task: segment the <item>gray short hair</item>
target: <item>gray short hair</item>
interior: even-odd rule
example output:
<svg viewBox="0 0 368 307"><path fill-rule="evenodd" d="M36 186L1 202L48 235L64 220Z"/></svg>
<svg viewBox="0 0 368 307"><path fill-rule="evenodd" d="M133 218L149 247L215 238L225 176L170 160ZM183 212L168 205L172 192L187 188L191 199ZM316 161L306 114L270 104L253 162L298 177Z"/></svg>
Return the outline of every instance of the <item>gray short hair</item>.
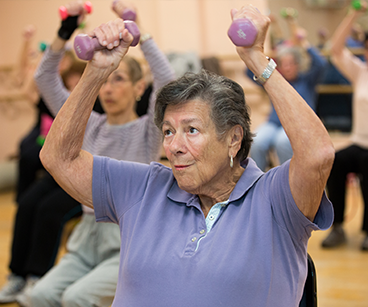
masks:
<svg viewBox="0 0 368 307"><path fill-rule="evenodd" d="M222 139L229 130L236 125L240 125L243 129L243 138L240 150L237 155L240 161L244 160L248 155L253 138L250 128L250 121L249 108L246 104L243 90L241 86L230 79L202 69L201 73L187 73L179 79L171 82L165 86L158 92L155 110L155 124L161 131L165 112L168 105L177 105L185 103L191 100L200 100L209 105L211 112L210 116L215 125L218 137Z"/></svg>
<svg viewBox="0 0 368 307"><path fill-rule="evenodd" d="M302 64L302 55L300 51L297 47L283 46L278 49L276 53L276 58L279 63L285 55L292 55L297 66L298 64L299 68Z"/></svg>

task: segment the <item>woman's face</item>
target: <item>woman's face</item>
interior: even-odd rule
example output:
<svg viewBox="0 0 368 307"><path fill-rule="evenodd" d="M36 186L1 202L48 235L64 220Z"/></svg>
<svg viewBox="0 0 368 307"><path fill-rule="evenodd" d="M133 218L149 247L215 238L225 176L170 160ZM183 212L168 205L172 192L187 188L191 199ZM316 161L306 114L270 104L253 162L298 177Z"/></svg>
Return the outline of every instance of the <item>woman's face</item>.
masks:
<svg viewBox="0 0 368 307"><path fill-rule="evenodd" d="M229 161L229 149L225 137L223 141L218 140L214 123L210 117L210 107L201 101L197 100L192 100L183 104L174 106L168 106L165 112L162 129L164 136L163 146L167 157L171 165L175 177L180 188L193 194L204 194L223 182L226 177L224 174L230 170Z"/></svg>
<svg viewBox="0 0 368 307"><path fill-rule="evenodd" d="M280 72L287 81L292 81L296 79L298 74L298 66L293 55L291 54L286 54L279 60L278 67L278 68Z"/></svg>
<svg viewBox="0 0 368 307"><path fill-rule="evenodd" d="M137 90L137 83L135 84L131 81L128 72L128 68L126 62L121 62L119 68L111 74L107 80L101 88L99 92L99 97L103 108L107 115L113 115L115 116L125 112L128 110L133 111L134 107L137 96L141 95Z"/></svg>
<svg viewBox="0 0 368 307"><path fill-rule="evenodd" d="M66 88L70 91L73 91L79 81L81 77L81 74L76 72L72 73L71 73L66 77L65 84Z"/></svg>

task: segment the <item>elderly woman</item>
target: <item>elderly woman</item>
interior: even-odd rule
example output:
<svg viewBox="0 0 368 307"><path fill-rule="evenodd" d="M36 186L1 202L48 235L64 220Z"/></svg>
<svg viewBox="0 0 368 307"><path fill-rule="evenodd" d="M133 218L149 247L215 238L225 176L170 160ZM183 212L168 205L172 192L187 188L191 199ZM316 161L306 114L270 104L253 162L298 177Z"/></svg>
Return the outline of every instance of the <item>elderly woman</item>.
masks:
<svg viewBox="0 0 368 307"><path fill-rule="evenodd" d="M123 39L119 46L108 51L96 52L92 61L88 63L84 77L63 107L54 122L41 154L44 165L64 188L82 203L94 208L97 221L119 223L121 235L121 253L118 285L113 306L243 306L297 306L301 298L307 271L307 242L313 230L329 228L333 218L332 206L324 194L324 188L333 162L334 148L324 126L306 103L275 69L264 85L273 102L293 147L294 155L291 160L265 174L247 156L252 138L249 127L249 116L241 87L229 79L208 73L189 74L163 87L158 94L156 108L156 123L164 134L163 146L173 169L154 162L148 165L94 156L81 149L85 127L99 88L124 55L132 38L123 28L123 24L118 20L109 23L104 32L98 29L94 32L100 43L118 40L120 32ZM262 50L269 20L252 6L245 6L240 11L232 10L233 18L250 17L259 31L255 44L249 48L237 48L239 55L256 76L261 76L269 63Z"/></svg>

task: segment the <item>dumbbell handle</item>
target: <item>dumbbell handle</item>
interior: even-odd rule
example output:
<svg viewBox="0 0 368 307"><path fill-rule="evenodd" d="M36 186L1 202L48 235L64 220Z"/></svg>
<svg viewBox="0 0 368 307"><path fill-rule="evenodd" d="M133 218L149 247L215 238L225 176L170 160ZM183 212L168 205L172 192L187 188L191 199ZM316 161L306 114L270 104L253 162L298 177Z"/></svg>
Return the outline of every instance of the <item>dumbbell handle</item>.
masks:
<svg viewBox="0 0 368 307"><path fill-rule="evenodd" d="M228 35L229 37L236 46L248 47L254 44L255 41L258 33L257 29L251 20L247 18L242 18L240 19L235 19L230 26L229 30L228 31Z"/></svg>
<svg viewBox="0 0 368 307"><path fill-rule="evenodd" d="M75 37L74 43L74 49L78 58L88 61L92 59L95 51L99 50L106 49L106 46L101 46L97 39L98 38L92 38L85 34L80 34ZM124 23L126 28L130 33L133 37L133 42L132 40L131 46L135 46L139 43L140 37L140 32L138 26L133 21L125 20Z"/></svg>
<svg viewBox="0 0 368 307"><path fill-rule="evenodd" d="M130 8L125 8L125 9L121 11L117 6L117 4L119 0L114 0L112 4L112 7L115 12L124 20L128 20L135 21L136 19L136 14L135 10L134 10Z"/></svg>
<svg viewBox="0 0 368 307"><path fill-rule="evenodd" d="M62 20L65 20L69 15L69 14L65 6L60 6L59 9L59 14ZM87 1L84 4L84 8L88 14L92 12L92 6L91 2Z"/></svg>

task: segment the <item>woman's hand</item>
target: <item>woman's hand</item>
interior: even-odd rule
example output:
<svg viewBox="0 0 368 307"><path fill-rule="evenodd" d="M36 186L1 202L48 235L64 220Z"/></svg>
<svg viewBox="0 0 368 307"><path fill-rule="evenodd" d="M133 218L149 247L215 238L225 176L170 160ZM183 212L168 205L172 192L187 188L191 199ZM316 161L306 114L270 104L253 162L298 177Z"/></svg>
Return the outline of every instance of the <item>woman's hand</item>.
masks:
<svg viewBox="0 0 368 307"><path fill-rule="evenodd" d="M85 9L84 5L84 1L80 0L75 0L77 1L73 1L65 5L65 9L66 8L69 15L70 16L79 16L78 19L78 25L80 25L83 21L87 12Z"/></svg>
<svg viewBox="0 0 368 307"><path fill-rule="evenodd" d="M122 0L114 0L112 4L112 9L118 16L118 17L122 18L122 14L125 9L130 9L136 12L137 14L137 9L135 5L134 5L132 1Z"/></svg>
<svg viewBox="0 0 368 307"><path fill-rule="evenodd" d="M294 37L295 45L298 46L302 47L302 48L306 49L310 47L310 44L308 40L307 39L307 32L304 28L298 27L297 28L295 31Z"/></svg>
<svg viewBox="0 0 368 307"><path fill-rule="evenodd" d="M259 75L258 67L262 67L262 72L267 63L266 58L264 54L264 45L267 32L271 21L269 17L261 14L257 8L252 5L243 6L240 10L233 9L231 12L232 20L247 18L252 21L257 30L257 36L253 45L248 47L237 47L236 49L239 55L244 62L247 66L255 75Z"/></svg>
<svg viewBox="0 0 368 307"><path fill-rule="evenodd" d="M256 39L253 45L249 47L239 47L237 52L247 53L257 50L263 52L265 39L267 32L269 26L271 21L269 17L261 14L257 8L252 5L243 6L240 10L233 9L231 12L232 20L234 20L243 18L247 18L251 20L255 26L258 32Z"/></svg>
<svg viewBox="0 0 368 307"><path fill-rule="evenodd" d="M122 19L118 18L118 19L111 21L101 25L93 30L90 36L92 37L96 37L101 45L106 47L106 49L95 51L93 58L88 65L88 69L96 69L99 71L99 75L101 75L101 69L105 70L103 75L107 77L113 71L117 68L121 60L125 55L128 51L129 47L133 40L133 37L125 27L124 23Z"/></svg>

